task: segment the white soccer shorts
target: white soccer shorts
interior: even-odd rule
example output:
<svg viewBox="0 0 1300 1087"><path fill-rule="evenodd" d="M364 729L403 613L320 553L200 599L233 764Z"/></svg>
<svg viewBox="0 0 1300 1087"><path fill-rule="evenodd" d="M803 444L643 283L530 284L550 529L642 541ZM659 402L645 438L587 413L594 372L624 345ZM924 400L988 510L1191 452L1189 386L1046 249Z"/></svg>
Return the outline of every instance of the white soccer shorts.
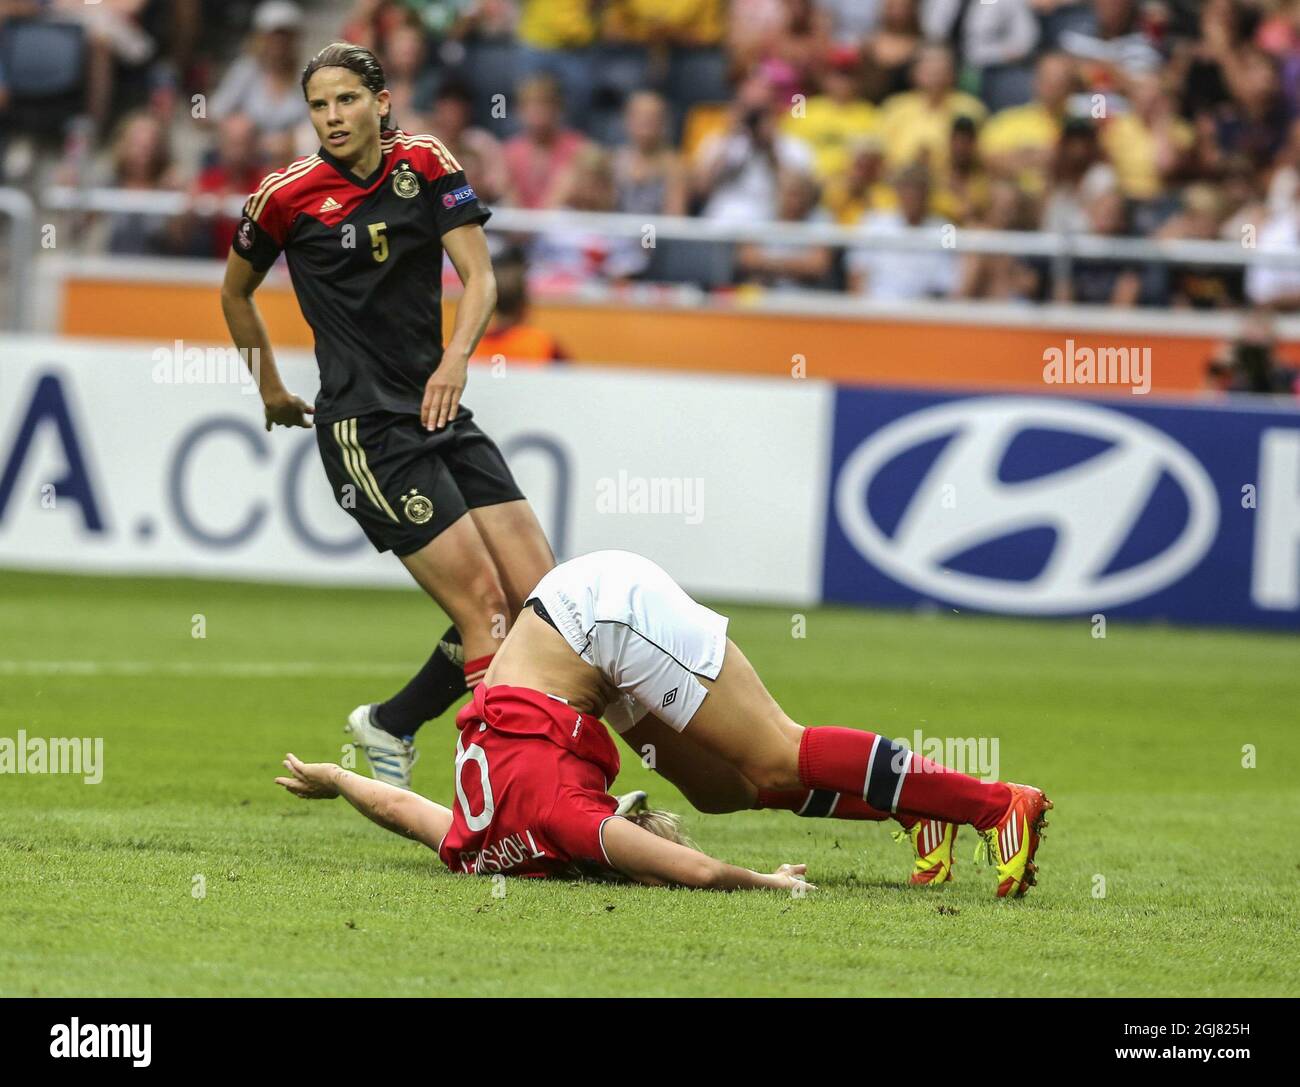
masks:
<svg viewBox="0 0 1300 1087"><path fill-rule="evenodd" d="M561 564L545 575L529 596L538 598L574 651L603 674L624 696L621 704L610 704L603 717L621 734L650 712L678 731L684 729L708 694L698 675L715 681L722 665L727 641L727 618L694 601L663 569L647 558L626 551L608 550L584 555Z"/></svg>

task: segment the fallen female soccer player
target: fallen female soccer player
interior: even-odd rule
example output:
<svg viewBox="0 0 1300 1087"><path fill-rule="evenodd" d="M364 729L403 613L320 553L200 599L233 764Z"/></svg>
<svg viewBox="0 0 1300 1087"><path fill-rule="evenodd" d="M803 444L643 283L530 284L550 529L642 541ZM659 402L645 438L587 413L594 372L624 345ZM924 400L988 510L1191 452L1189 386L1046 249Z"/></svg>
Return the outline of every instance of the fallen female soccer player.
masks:
<svg viewBox="0 0 1300 1087"><path fill-rule="evenodd" d="M326 763L305 764L290 752L283 761L292 776L275 778L276 783L303 799L346 798L353 807L384 828L428 845L455 872L490 875L573 877L611 875L650 885L669 885L720 890L807 888L804 865L782 864L774 873L764 874L727 864L698 851L682 835L675 817L663 812L641 811L622 818L605 786L618 774L619 758L610 736L598 718L572 712L564 703L535 691L480 687L457 717L456 799L451 810L411 791Z"/></svg>
<svg viewBox="0 0 1300 1087"><path fill-rule="evenodd" d="M727 619L694 601L656 563L627 551L602 551L570 560L547 573L529 596L526 607L495 656L473 705L481 712L501 706L492 728L531 729L530 713L516 700L507 706L496 702L496 691L526 689L563 702L571 713L603 717L639 751L653 743L657 768L703 811L728 811L757 806L786 807L816 802L857 808L850 818L898 818L912 828L921 883L949 879L955 826L969 823L981 834L988 861L997 867L997 897L1022 896L1035 881L1034 858L1051 801L1036 787L999 782L987 783L933 763L883 736L859 729L799 726L780 709L738 647L726 635ZM479 764L485 790L488 786L488 763Z"/></svg>

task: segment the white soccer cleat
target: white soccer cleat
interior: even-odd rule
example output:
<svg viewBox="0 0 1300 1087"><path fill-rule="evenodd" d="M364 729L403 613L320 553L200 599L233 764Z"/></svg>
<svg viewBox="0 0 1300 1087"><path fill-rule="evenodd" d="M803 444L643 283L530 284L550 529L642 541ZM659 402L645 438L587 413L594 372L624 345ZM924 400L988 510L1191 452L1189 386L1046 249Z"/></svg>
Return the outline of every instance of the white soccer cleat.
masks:
<svg viewBox="0 0 1300 1087"><path fill-rule="evenodd" d="M648 797L646 791L637 790L622 795L617 798L617 805L615 814L619 816L627 816L644 811L648 809Z"/></svg>
<svg viewBox="0 0 1300 1087"><path fill-rule="evenodd" d="M359 706L351 712L344 730L364 753L374 778L407 790L411 790L411 770L419 755L411 740L397 737L381 728L372 721L373 704Z"/></svg>

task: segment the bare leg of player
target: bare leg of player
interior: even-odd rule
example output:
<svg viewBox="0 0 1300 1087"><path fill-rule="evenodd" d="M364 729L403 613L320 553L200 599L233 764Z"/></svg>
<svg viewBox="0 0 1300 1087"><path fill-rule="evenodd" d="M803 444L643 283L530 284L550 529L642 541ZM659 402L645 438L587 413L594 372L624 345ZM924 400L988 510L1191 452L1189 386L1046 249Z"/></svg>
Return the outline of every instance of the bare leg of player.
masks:
<svg viewBox="0 0 1300 1087"><path fill-rule="evenodd" d="M415 580L455 623L428 661L403 688L383 703L359 705L349 716L347 730L364 753L376 777L404 789L411 788L411 771L417 757L411 738L424 722L439 714L481 679L508 627L510 615L502 583L494 561L472 518L467 513L418 551L401 559ZM450 641L458 630L463 641L463 649Z"/></svg>
<svg viewBox="0 0 1300 1087"><path fill-rule="evenodd" d="M511 615L498 568L472 516L467 513L418 551L401 559L414 579L447 613L461 633L467 663L494 654L505 632Z"/></svg>
<svg viewBox="0 0 1300 1087"><path fill-rule="evenodd" d="M703 680L710 692L689 722L686 734L696 743L730 764L762 790L818 789L859 796L876 810L971 824L982 830L998 823L1011 801L1011 792L1004 783L986 783L922 759L888 738L862 730L832 727L802 728L782 711L739 648L729 639L717 681Z"/></svg>
<svg viewBox="0 0 1300 1087"><path fill-rule="evenodd" d="M723 814L756 809L786 810L802 816L878 822L891 819L890 813L873 808L858 796L804 788L792 790L761 790L735 768L653 715L647 715L620 737L648 767L674 785L697 811L706 814ZM911 827L914 817L897 815L895 819L905 827Z"/></svg>
<svg viewBox="0 0 1300 1087"><path fill-rule="evenodd" d="M734 767L653 715L646 715L634 726L621 734L621 738L643 762L675 786L696 810L706 814L721 814L751 809L759 795L757 788Z"/></svg>
<svg viewBox="0 0 1300 1087"><path fill-rule="evenodd" d="M555 564L555 559L543 530L530 504L525 499L472 509L470 515L495 563L504 590L511 620L518 614L528 594Z"/></svg>

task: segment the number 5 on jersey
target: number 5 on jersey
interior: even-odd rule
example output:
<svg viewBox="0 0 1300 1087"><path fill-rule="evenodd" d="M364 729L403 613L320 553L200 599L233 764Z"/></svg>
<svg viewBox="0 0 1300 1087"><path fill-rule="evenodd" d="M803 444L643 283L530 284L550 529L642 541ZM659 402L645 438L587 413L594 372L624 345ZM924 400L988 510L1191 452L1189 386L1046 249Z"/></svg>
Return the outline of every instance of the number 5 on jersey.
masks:
<svg viewBox="0 0 1300 1087"><path fill-rule="evenodd" d="M387 226L386 222L368 224L372 247L372 254L376 262L384 262L389 254L389 247L388 240L384 233Z"/></svg>

